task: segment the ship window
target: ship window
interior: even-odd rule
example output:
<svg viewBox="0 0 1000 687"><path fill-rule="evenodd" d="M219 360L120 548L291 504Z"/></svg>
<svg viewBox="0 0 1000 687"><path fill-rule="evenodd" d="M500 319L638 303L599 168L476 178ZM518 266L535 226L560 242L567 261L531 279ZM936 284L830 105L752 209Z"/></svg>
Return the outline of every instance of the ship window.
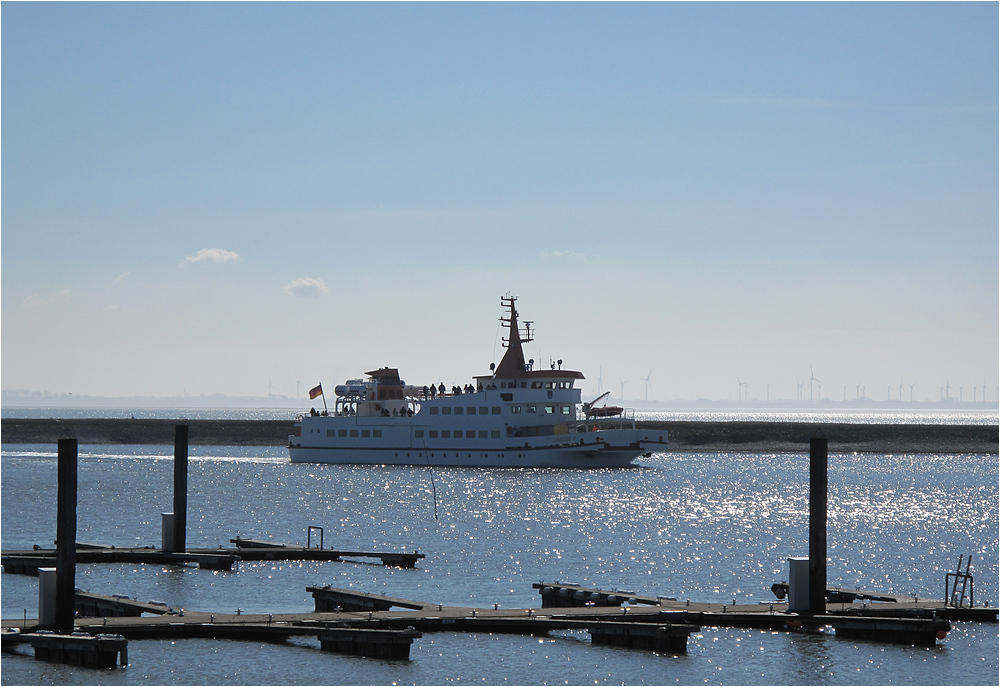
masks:
<svg viewBox="0 0 1000 687"><path fill-rule="evenodd" d="M354 429L352 430L350 430L350 436L353 437L358 437L358 430Z"/></svg>
<svg viewBox="0 0 1000 687"><path fill-rule="evenodd" d="M365 429L361 431L361 436L365 438L369 438L371 434L370 430Z"/></svg>
<svg viewBox="0 0 1000 687"><path fill-rule="evenodd" d="M341 430L338 430L338 437L342 438L347 436L347 430L343 429L339 429Z"/></svg>
<svg viewBox="0 0 1000 687"><path fill-rule="evenodd" d="M484 415L488 414L488 407L480 407L479 409L479 413L480 415Z"/></svg>
<svg viewBox="0 0 1000 687"><path fill-rule="evenodd" d="M429 430L429 438L437 438L438 436L438 430Z"/></svg>
<svg viewBox="0 0 1000 687"><path fill-rule="evenodd" d="M537 406L528 404L530 405L527 405L527 413L531 414L537 412Z"/></svg>
<svg viewBox="0 0 1000 687"><path fill-rule="evenodd" d="M570 405L569 407L565 405L561 407L561 411L563 415L569 415L571 411Z"/></svg>
<svg viewBox="0 0 1000 687"><path fill-rule="evenodd" d="M414 430L414 438L423 438L424 436L424 430Z"/></svg>
<svg viewBox="0 0 1000 687"><path fill-rule="evenodd" d="M437 407L430 407L428 412L432 415L438 415L439 408Z"/></svg>
<svg viewBox="0 0 1000 687"><path fill-rule="evenodd" d="M536 388L542 388L544 384L540 381L535 381L531 383L531 388L535 389Z"/></svg>
<svg viewBox="0 0 1000 687"><path fill-rule="evenodd" d="M441 414L444 415L450 415L451 413L451 408L449 407L442 407L441 410Z"/></svg>
<svg viewBox="0 0 1000 687"><path fill-rule="evenodd" d="M468 407L467 410L467 414L470 415L475 415L476 413L476 408L474 407Z"/></svg>
<svg viewBox="0 0 1000 687"><path fill-rule="evenodd" d="M492 407L492 414L497 415L497 414L501 414L501 407L497 406L493 406L495 407ZM481 413L485 415L485 409L481 408Z"/></svg>
<svg viewBox="0 0 1000 687"><path fill-rule="evenodd" d="M512 414L521 414L522 410L522 406L518 405L513 405L510 409Z"/></svg>
<svg viewBox="0 0 1000 687"><path fill-rule="evenodd" d="M483 439L487 438L488 436L488 431L486 430L480 430L478 433L478 438Z"/></svg>
<svg viewBox="0 0 1000 687"><path fill-rule="evenodd" d="M514 394L508 393L501 393L500 397L502 401L506 401L508 402L512 401L513 395Z"/></svg>
<svg viewBox="0 0 1000 687"><path fill-rule="evenodd" d="M373 438L381 438L382 436L382 430L380 429L376 429L372 431L372 434Z"/></svg>
<svg viewBox="0 0 1000 687"><path fill-rule="evenodd" d="M467 430L466 433L466 438L476 438L476 431L474 430Z"/></svg>
<svg viewBox="0 0 1000 687"><path fill-rule="evenodd" d="M553 388L553 383L551 382L546 382L545 384L545 388L549 389Z"/></svg>
<svg viewBox="0 0 1000 687"><path fill-rule="evenodd" d="M522 387L520 388L527 388L527 383L525 382L521 382L520 386Z"/></svg>
<svg viewBox="0 0 1000 687"><path fill-rule="evenodd" d="M550 414L554 413L555 407L551 405L546 405L545 407L544 405L544 410L545 414Z"/></svg>
<svg viewBox="0 0 1000 687"><path fill-rule="evenodd" d="M450 438L451 436L451 431L449 430L441 430L441 437L444 438Z"/></svg>
<svg viewBox="0 0 1000 687"><path fill-rule="evenodd" d="M329 437L333 437L335 434L335 430L331 429L327 430L327 436Z"/></svg>
<svg viewBox="0 0 1000 687"><path fill-rule="evenodd" d="M500 437L500 430L491 430L490 435L491 433L491 438L495 439L499 439Z"/></svg>
<svg viewBox="0 0 1000 687"><path fill-rule="evenodd" d="M457 415L462 415L464 411L463 407L455 407L454 410L454 414Z"/></svg>

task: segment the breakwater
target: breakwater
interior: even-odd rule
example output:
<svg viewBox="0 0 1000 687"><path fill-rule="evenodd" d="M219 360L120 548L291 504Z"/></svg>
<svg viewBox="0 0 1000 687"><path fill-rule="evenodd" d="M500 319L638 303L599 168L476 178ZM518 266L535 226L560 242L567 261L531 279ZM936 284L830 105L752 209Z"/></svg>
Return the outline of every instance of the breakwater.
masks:
<svg viewBox="0 0 1000 687"><path fill-rule="evenodd" d="M816 436L827 437L831 452L920 453L998 453L998 427L993 425L881 424L742 421L639 421L639 427L668 431L671 451L692 451L799 452L808 451L809 439ZM173 445L174 427L178 424L189 425L189 441L191 445L284 446L294 429L292 420L86 419L2 419L2 444L55 444L60 437L75 437L82 444L134 444Z"/></svg>

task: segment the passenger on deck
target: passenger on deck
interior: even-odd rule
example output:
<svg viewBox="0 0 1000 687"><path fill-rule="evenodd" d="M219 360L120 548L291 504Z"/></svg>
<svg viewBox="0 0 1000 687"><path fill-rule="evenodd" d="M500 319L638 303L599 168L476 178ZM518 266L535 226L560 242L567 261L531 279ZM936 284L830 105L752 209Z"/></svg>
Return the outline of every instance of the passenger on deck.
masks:
<svg viewBox="0 0 1000 687"><path fill-rule="evenodd" d="M439 386L438 390L441 396L445 395L446 391L446 388L442 381Z"/></svg>

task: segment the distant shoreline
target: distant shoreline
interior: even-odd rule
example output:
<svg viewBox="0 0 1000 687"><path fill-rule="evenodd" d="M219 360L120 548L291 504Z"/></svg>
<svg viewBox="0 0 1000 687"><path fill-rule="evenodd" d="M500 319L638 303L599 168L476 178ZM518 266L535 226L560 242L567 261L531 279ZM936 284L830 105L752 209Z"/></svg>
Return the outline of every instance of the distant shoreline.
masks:
<svg viewBox="0 0 1000 687"><path fill-rule="evenodd" d="M830 452L906 453L963 453L998 454L998 427L994 425L890 424L741 421L714 422L707 421L639 421L638 426L645 429L664 430L669 434L670 452L702 452L711 451L788 453L808 451L809 438L822 435L828 439ZM175 424L189 425L190 445L285 446L294 424L289 420L187 420L165 419L16 419L4 418L0 435L3 444L56 444L60 437L75 437L82 444L120 444L173 445Z"/></svg>

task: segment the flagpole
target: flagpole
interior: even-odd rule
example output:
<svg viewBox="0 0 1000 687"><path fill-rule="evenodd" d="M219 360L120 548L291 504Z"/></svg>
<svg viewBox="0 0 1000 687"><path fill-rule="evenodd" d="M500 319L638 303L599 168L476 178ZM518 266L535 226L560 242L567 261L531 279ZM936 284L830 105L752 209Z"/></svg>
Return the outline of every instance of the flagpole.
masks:
<svg viewBox="0 0 1000 687"><path fill-rule="evenodd" d="M324 403L324 414L328 416L328 408L324 393L322 387L321 383L309 391L310 400L312 400L318 396L322 396Z"/></svg>

